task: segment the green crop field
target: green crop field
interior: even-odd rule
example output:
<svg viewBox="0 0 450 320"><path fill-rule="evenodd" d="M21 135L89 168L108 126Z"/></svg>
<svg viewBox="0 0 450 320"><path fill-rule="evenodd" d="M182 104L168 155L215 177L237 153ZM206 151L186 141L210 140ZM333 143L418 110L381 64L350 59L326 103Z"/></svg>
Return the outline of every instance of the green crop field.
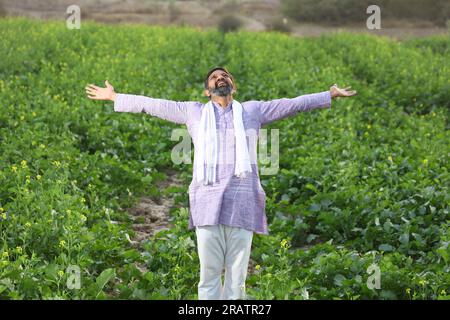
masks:
<svg viewBox="0 0 450 320"><path fill-rule="evenodd" d="M65 22L28 20L23 18L3 18L0 23L0 299L196 299L199 270L195 233L188 230L188 186L192 176L192 165L171 163L171 149L179 142L170 140L172 130L178 125L145 114L115 113L111 102L89 100L83 91L87 83L103 86L106 78L116 91L181 101L190 100L206 101L202 94L203 76L212 66L225 65L237 80L237 100L268 100L328 90L333 83L357 89L358 95L350 99L333 99L331 109L307 112L272 123L268 128L280 129L280 171L275 175L260 177L266 196L270 236L255 235L251 255L256 269L247 276L247 293L251 299L450 299L449 132L450 87L450 37L442 36L398 42L385 38L341 32L315 38L296 38L277 33L199 31L193 28L134 25L104 25L86 21L79 30L67 30ZM133 246L130 240L134 235L128 210L143 196L158 198L164 194L176 200L176 207L170 212L172 227L148 238L140 247ZM161 189L157 184L167 179L167 169L176 170L184 186ZM379 267L381 278L380 288L369 288L370 268L373 264ZM79 268L80 286L75 288L68 285L74 274L72 266Z"/></svg>

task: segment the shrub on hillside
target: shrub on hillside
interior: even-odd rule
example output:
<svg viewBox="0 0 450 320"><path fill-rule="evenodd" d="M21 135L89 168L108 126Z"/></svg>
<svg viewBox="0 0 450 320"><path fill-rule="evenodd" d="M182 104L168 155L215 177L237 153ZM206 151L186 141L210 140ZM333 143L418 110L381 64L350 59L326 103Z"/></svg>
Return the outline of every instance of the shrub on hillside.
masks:
<svg viewBox="0 0 450 320"><path fill-rule="evenodd" d="M231 15L226 15L221 18L218 25L218 29L222 32L226 33L227 32L237 31L238 29L242 27L242 21L238 17Z"/></svg>

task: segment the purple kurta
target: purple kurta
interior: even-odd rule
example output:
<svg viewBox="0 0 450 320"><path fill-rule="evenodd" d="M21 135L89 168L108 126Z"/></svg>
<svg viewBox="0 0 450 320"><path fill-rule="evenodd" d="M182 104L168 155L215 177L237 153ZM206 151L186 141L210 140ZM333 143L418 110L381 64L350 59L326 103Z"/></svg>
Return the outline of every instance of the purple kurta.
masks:
<svg viewBox="0 0 450 320"><path fill-rule="evenodd" d="M206 186L196 180L196 159L194 155L193 179L189 187L190 216L189 223L190 230L197 226L224 224L229 226L240 227L261 234L268 234L267 218L265 212L265 205L266 195L260 183L257 163L252 162L252 173L241 179L234 175L235 141L233 130L233 119L231 102L225 109L213 102L215 112L218 142L218 149L217 182L211 185ZM186 125L196 148L198 129L200 124L202 103L195 101L185 101L181 102L129 94L117 94L114 104L114 111L118 112L145 113L176 123ZM249 101L241 103L243 108L242 116L245 130L254 129L257 135L262 125L302 112L318 108L331 108L331 95L329 90L317 93L303 95L293 98L284 98L267 101Z"/></svg>

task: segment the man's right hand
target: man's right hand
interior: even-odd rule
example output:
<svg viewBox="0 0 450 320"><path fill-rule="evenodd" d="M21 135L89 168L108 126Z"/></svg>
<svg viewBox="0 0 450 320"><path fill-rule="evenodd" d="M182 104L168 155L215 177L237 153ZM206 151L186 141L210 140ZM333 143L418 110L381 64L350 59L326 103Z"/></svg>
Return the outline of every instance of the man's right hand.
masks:
<svg viewBox="0 0 450 320"><path fill-rule="evenodd" d="M114 92L114 88L110 85L108 81L106 80L105 82L106 88L102 88L91 84L85 87L88 98L96 100L109 100L114 101L116 97L116 93Z"/></svg>

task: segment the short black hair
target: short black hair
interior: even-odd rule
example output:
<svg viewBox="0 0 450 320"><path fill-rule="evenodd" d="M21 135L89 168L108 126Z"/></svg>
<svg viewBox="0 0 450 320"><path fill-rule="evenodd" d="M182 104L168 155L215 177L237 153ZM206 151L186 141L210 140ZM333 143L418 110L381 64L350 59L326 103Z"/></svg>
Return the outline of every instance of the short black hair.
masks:
<svg viewBox="0 0 450 320"><path fill-rule="evenodd" d="M219 67L215 67L208 72L205 78L204 85L205 89L209 88L208 87L208 81L209 77L214 71L218 70L222 70L226 72L230 77L234 84L234 79L231 73L224 67L217 66Z"/></svg>

